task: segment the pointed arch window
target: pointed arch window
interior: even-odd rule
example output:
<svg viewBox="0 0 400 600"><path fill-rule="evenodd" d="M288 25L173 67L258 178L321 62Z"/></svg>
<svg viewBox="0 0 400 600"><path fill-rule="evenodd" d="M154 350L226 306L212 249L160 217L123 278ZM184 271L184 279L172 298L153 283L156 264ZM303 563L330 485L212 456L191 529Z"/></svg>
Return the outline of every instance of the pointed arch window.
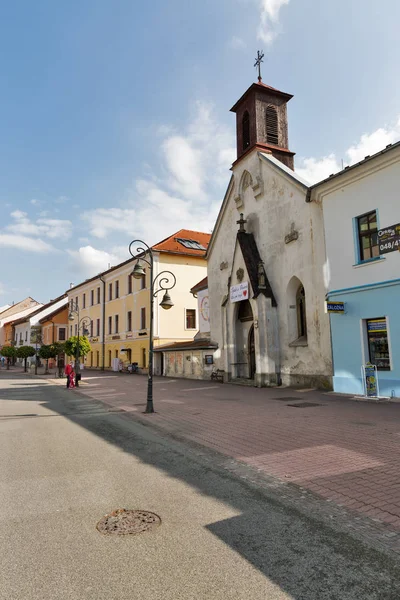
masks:
<svg viewBox="0 0 400 600"><path fill-rule="evenodd" d="M242 132L243 150L246 150L250 145L250 119L248 111L245 111L245 112L242 119Z"/></svg>
<svg viewBox="0 0 400 600"><path fill-rule="evenodd" d="M274 145L278 145L278 118L277 111L275 106L269 105L266 109L266 122L267 142Z"/></svg>
<svg viewBox="0 0 400 600"><path fill-rule="evenodd" d="M304 287L302 285L297 289L296 300L297 317L298 333L298 338L307 338L306 310L305 295Z"/></svg>

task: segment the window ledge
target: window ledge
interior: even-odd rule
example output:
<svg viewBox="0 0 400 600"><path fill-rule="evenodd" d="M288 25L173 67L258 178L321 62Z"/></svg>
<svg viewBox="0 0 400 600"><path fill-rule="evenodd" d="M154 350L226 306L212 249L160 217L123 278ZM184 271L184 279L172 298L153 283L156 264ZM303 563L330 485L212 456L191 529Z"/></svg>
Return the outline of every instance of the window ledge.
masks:
<svg viewBox="0 0 400 600"><path fill-rule="evenodd" d="M368 259L364 261L360 261L360 262L353 265L352 264L353 268L358 268L366 266L370 264L382 262L386 260L386 259L387 258L379 256L381 257L377 257L370 259Z"/></svg>
<svg viewBox="0 0 400 600"><path fill-rule="evenodd" d="M289 342L289 347L304 347L308 346L308 341L306 336L302 336L296 340L290 343Z"/></svg>

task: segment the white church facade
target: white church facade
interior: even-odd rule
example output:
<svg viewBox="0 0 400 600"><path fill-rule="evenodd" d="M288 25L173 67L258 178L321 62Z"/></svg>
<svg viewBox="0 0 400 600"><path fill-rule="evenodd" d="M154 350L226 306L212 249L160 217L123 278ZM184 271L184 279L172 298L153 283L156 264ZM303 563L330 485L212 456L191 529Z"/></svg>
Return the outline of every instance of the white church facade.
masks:
<svg viewBox="0 0 400 600"><path fill-rule="evenodd" d="M325 311L325 250L322 209L321 204L307 202L310 187L293 171L293 154L289 149L286 105L292 96L265 85L260 80L250 87L231 110L236 113L237 129L237 159L232 166L232 174L207 251L211 339L219 345L214 354L215 367L224 370L226 381L247 381L257 386L284 385L330 388L332 381L331 349L329 319Z"/></svg>

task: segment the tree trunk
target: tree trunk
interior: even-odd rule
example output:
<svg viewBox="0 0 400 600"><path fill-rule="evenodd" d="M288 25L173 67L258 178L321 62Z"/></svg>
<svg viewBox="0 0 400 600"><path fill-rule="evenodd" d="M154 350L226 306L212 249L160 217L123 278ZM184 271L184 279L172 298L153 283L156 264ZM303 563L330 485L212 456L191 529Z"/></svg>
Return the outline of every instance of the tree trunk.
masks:
<svg viewBox="0 0 400 600"><path fill-rule="evenodd" d="M48 362L49 364L49 359L46 359L46 365L45 374L48 374L49 373Z"/></svg>
<svg viewBox="0 0 400 600"><path fill-rule="evenodd" d="M7 357L7 370L9 370L10 366L10 359L11 358Z"/></svg>
<svg viewBox="0 0 400 600"><path fill-rule="evenodd" d="M25 357L24 362L24 372L27 372L27 357Z"/></svg>

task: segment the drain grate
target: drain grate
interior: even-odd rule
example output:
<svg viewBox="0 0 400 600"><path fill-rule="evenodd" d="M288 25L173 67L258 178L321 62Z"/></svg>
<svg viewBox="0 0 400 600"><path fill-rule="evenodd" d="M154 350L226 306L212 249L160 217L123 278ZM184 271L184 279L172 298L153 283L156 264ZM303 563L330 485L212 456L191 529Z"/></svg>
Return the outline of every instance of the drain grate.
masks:
<svg viewBox="0 0 400 600"><path fill-rule="evenodd" d="M301 403L296 403L288 404L287 406L299 408L304 408L311 407L322 406L321 404L309 402L299 402Z"/></svg>
<svg viewBox="0 0 400 600"><path fill-rule="evenodd" d="M159 516L151 512L142 510L118 509L106 515L98 522L96 527L100 533L107 534L116 535L139 534L154 529L162 524Z"/></svg>
<svg viewBox="0 0 400 600"><path fill-rule="evenodd" d="M297 401L302 400L302 398L297 396L295 397L276 397L272 398L275 400L282 401Z"/></svg>

